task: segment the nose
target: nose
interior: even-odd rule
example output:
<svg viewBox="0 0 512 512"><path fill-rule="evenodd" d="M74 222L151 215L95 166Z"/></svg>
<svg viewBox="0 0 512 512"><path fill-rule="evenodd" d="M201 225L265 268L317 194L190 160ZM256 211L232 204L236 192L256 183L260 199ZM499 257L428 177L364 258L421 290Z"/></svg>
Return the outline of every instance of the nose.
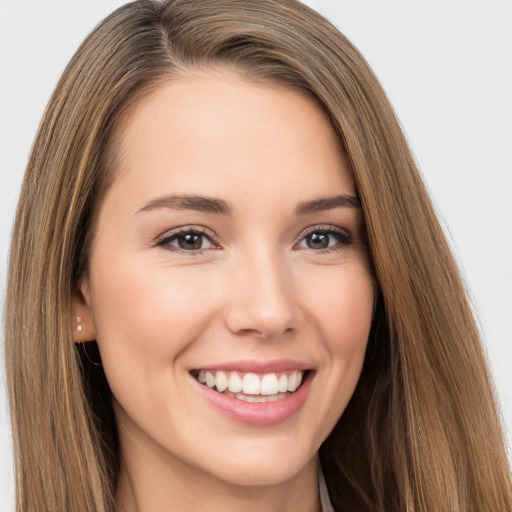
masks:
<svg viewBox="0 0 512 512"><path fill-rule="evenodd" d="M230 274L227 278L229 283L229 303L226 308L225 321L229 330L238 335L254 336L266 339L277 338L294 330L299 326L301 315L297 296L294 295L292 273L290 268L278 255L260 251L247 258L243 258L231 269Z"/></svg>

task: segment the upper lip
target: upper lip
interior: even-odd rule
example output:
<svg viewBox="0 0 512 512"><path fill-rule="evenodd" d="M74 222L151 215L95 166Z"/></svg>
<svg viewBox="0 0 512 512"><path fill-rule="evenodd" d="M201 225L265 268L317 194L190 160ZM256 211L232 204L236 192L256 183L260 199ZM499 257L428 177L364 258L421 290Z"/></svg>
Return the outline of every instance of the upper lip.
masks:
<svg viewBox="0 0 512 512"><path fill-rule="evenodd" d="M313 366L308 363L300 361L288 359L279 359L275 360L264 361L252 360L246 360L232 361L208 365L195 367L192 370L216 371L220 371L224 370L229 371L237 371L245 373L249 372L263 374L267 373L282 372L290 370L299 370L303 371L312 370Z"/></svg>

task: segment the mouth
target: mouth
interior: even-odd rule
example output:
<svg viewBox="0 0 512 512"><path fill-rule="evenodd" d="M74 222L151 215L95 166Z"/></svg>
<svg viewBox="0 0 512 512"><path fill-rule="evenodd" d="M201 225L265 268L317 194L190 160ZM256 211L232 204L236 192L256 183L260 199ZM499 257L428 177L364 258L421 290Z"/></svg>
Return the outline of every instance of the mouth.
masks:
<svg viewBox="0 0 512 512"><path fill-rule="evenodd" d="M316 371L309 363L287 359L268 361L242 360L222 363L217 365L198 367L188 371L196 388L208 403L219 413L230 420L253 427L265 427L279 424L298 415L306 402Z"/></svg>
<svg viewBox="0 0 512 512"><path fill-rule="evenodd" d="M310 370L301 370L297 369L285 371L266 373L262 373L222 370L209 370L197 369L190 372L193 377L202 385L222 395L246 402L253 403L266 403L279 401L285 399L299 390L311 372Z"/></svg>

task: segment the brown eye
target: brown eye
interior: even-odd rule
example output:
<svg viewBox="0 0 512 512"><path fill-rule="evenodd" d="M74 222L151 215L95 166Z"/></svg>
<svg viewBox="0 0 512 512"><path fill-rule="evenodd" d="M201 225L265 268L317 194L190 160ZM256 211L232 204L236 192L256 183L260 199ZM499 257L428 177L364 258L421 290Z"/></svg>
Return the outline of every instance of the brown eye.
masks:
<svg viewBox="0 0 512 512"><path fill-rule="evenodd" d="M324 249L329 247L329 241L330 235L326 233L322 232L315 232L310 234L305 237L306 245L311 249Z"/></svg>
<svg viewBox="0 0 512 512"><path fill-rule="evenodd" d="M299 248L303 248L313 250L327 250L340 248L352 244L353 242L351 235L341 228L331 229L317 229L306 234L300 241L297 246Z"/></svg>
<svg viewBox="0 0 512 512"><path fill-rule="evenodd" d="M202 250L213 248L214 245L209 237L203 233L191 230L184 231L186 232L181 231L167 236L161 239L157 244L158 246L166 248L170 250L178 250L190 252L199 252Z"/></svg>
<svg viewBox="0 0 512 512"><path fill-rule="evenodd" d="M202 248L203 240L203 235L197 234L187 234L180 236L176 238L179 248L186 250L196 250Z"/></svg>

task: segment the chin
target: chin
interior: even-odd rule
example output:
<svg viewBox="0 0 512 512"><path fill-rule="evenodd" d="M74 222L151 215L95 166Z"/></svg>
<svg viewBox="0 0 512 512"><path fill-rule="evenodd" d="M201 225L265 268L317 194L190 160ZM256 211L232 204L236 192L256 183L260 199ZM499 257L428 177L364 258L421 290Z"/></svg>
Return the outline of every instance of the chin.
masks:
<svg viewBox="0 0 512 512"><path fill-rule="evenodd" d="M215 465L212 472L216 477L232 485L247 486L272 486L281 484L291 479L311 465L316 465L317 449L300 449L294 437L288 433L289 441L286 446L279 447L269 446L265 449L261 444L252 442L252 449L243 448L239 450L234 449L230 451L229 456L223 455L220 459L223 463Z"/></svg>
<svg viewBox="0 0 512 512"><path fill-rule="evenodd" d="M250 467L245 464L219 471L214 476L230 484L245 487L267 487L276 486L291 479L304 469L302 465L298 466L292 465L282 465L274 466L269 462L256 466Z"/></svg>

